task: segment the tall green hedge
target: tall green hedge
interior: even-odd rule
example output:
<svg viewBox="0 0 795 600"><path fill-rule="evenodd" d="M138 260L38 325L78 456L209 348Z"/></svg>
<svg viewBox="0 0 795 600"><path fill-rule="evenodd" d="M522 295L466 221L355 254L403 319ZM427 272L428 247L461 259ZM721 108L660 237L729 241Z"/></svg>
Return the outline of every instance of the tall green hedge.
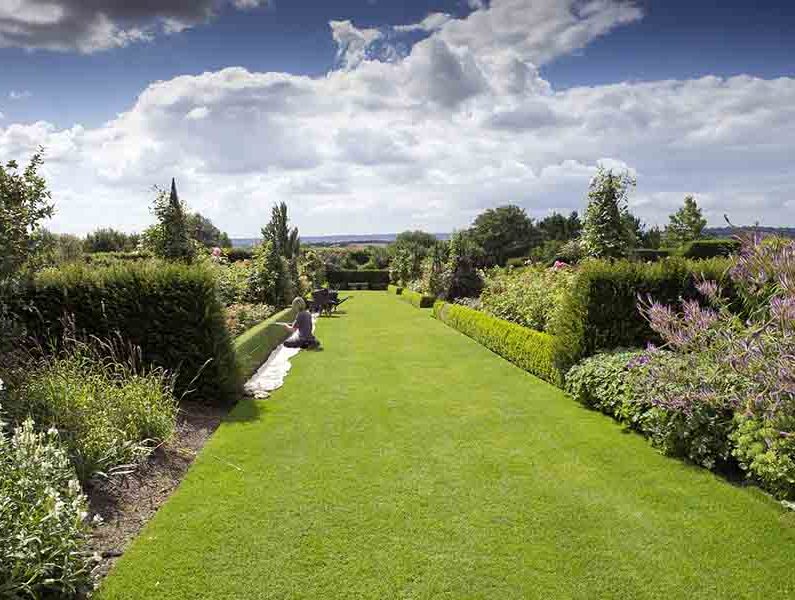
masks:
<svg viewBox="0 0 795 600"><path fill-rule="evenodd" d="M341 289L347 289L350 284L354 284L367 283L370 289L379 290L386 290L390 282L389 270L340 270L338 271L329 271L327 274L328 281L330 286Z"/></svg>
<svg viewBox="0 0 795 600"><path fill-rule="evenodd" d="M557 363L557 354L558 350L556 341L551 335L523 327L464 306L440 302L434 303L433 314L436 318L485 346L487 348L524 370L557 386L562 386L563 378Z"/></svg>
<svg viewBox="0 0 795 600"><path fill-rule="evenodd" d="M400 299L410 303L417 308L425 309L433 307L437 299L433 296L427 295L407 289L404 289L399 295Z"/></svg>
<svg viewBox="0 0 795 600"><path fill-rule="evenodd" d="M287 308L268 319L250 329L235 339L234 343L236 351L238 365L244 379L250 378L268 358L272 351L289 337L290 333L286 328L276 323L283 322L292 322L295 318L296 314L293 308Z"/></svg>
<svg viewBox="0 0 795 600"><path fill-rule="evenodd" d="M716 259L691 261L676 257L649 264L627 261L615 261L591 260L581 263L570 291L564 296L561 306L554 312L547 330L560 342L560 359L565 366L571 366L581 358L600 351L624 347L637 347L658 339L638 309L638 297L650 297L667 305L677 304L682 299L700 298L695 286L702 276L728 285L726 275L731 263L728 259ZM731 297L732 291L728 286L726 290Z"/></svg>
<svg viewBox="0 0 795 600"><path fill-rule="evenodd" d="M70 266L42 271L24 293L23 303L32 305L36 310L25 312L26 323L31 333L45 343L60 340L64 334L65 319L73 320L79 334L108 338L119 334L125 339L141 348L144 362L177 371L177 394L193 390L186 398L211 404L229 404L237 401L241 381L236 364L233 344L225 324L223 308L217 297L215 277L203 266L191 266L151 261L122 263L104 267Z"/></svg>

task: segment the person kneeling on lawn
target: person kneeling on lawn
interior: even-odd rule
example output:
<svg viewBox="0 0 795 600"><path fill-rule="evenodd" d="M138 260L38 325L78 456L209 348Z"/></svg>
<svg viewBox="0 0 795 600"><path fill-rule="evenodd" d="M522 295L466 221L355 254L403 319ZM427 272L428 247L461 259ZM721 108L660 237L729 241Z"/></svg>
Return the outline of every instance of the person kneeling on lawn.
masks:
<svg viewBox="0 0 795 600"><path fill-rule="evenodd" d="M291 338L284 343L284 346L290 348L317 348L321 345L313 333L313 321L311 313L307 309L306 303L303 298L298 297L293 300L292 305L297 314L295 320L292 324L285 324L288 329L294 332L297 331L298 335L297 339Z"/></svg>

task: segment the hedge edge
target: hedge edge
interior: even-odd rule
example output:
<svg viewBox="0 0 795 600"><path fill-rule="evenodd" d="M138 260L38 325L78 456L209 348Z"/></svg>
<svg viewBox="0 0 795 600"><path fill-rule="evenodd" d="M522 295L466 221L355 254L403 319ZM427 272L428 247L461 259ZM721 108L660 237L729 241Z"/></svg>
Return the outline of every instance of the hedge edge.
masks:
<svg viewBox="0 0 795 600"><path fill-rule="evenodd" d="M433 307L433 316L442 322L478 342L493 352L527 372L559 387L563 386L563 375L558 366L558 344L556 339L551 335L533 330L486 314L468 307L437 301Z"/></svg>
<svg viewBox="0 0 795 600"><path fill-rule="evenodd" d="M295 317L295 311L291 308L287 308L249 329L234 340L237 363L245 380L250 379L275 349L289 337L290 332L284 327L276 323L280 322L291 322Z"/></svg>
<svg viewBox="0 0 795 600"><path fill-rule="evenodd" d="M426 295L407 289L403 289L402 293L399 294L400 298L405 301L408 302L417 308L424 309L433 308L436 298L433 296Z"/></svg>
<svg viewBox="0 0 795 600"><path fill-rule="evenodd" d="M390 284L387 289L389 293L396 295L402 295L404 288Z"/></svg>

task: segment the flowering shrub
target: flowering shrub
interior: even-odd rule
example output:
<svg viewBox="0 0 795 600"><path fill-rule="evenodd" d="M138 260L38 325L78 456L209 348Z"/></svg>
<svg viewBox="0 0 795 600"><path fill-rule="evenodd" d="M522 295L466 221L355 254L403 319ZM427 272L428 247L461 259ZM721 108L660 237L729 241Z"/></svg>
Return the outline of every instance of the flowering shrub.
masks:
<svg viewBox="0 0 795 600"><path fill-rule="evenodd" d="M123 470L145 458L155 446L171 436L175 427L177 404L173 392L173 377L161 369L144 370L138 366L139 356L131 355L125 363L114 357L104 358L98 348L75 342L73 346L59 355L41 360L23 382L9 394L8 414L18 422L30 415L41 427L53 427L59 431L59 438L76 469L80 479L84 481L98 474L108 475Z"/></svg>
<svg viewBox="0 0 795 600"><path fill-rule="evenodd" d="M233 304L226 309L226 323L231 335L235 337L239 336L253 326L263 321L273 315L277 311L274 307L264 304Z"/></svg>
<svg viewBox="0 0 795 600"><path fill-rule="evenodd" d="M571 286L574 276L573 269L561 266L549 269L538 266L530 266L519 272L496 270L486 280L486 284L481 296L482 309L492 315L538 331L545 331L554 311L560 306L563 297Z"/></svg>
<svg viewBox="0 0 795 600"><path fill-rule="evenodd" d="M0 422L0 598L29 597L60 597L74 595L87 581L91 562L85 551L87 503L66 453L57 444L58 433L54 430L44 433L35 433L33 421L27 420L9 436L4 431L4 425Z"/></svg>
<svg viewBox="0 0 795 600"><path fill-rule="evenodd" d="M735 292L742 301L742 316L733 313L716 282L704 281L697 286L710 305L704 308L694 301L684 302L679 313L649 299L642 302L642 309L651 326L664 340L677 358L660 360L669 353L651 352L639 384L640 393L663 412L656 439L664 449L681 448L691 458L710 467L715 459L736 458L742 468L777 495L787 498L795 497L795 316L795 242L779 240L762 241L757 239L746 244L730 272Z"/></svg>

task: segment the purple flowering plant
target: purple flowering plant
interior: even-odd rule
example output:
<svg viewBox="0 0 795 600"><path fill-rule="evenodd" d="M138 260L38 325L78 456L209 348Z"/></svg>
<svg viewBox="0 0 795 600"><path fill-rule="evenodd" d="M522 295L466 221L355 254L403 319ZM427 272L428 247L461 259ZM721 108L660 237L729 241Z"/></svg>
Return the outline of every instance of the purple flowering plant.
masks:
<svg viewBox="0 0 795 600"><path fill-rule="evenodd" d="M716 281L700 281L697 287L704 300L704 305L694 300L683 301L678 311L648 298L639 298L640 308L652 328L666 342L658 349L651 349L627 366L634 372L635 401L649 405L653 410L649 434L667 452L682 454L710 468L732 458L748 473L780 497L795 498L795 240L756 238L746 240L728 275L742 307L731 305Z"/></svg>

